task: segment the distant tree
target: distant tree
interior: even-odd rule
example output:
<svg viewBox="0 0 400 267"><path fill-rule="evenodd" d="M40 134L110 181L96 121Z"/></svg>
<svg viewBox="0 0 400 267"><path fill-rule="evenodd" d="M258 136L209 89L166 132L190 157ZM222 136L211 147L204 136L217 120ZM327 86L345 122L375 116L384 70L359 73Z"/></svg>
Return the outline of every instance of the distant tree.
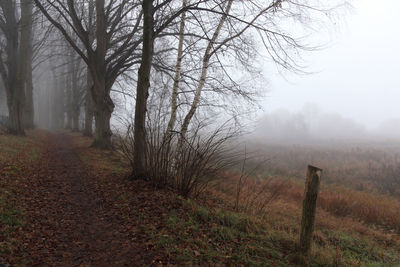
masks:
<svg viewBox="0 0 400 267"><path fill-rule="evenodd" d="M80 129L80 124L79 126L80 119L81 109L85 100L87 78L86 73L86 69L81 59L77 53L67 44L65 44L69 51L64 58L67 68L67 72L65 73L67 81L65 94L66 96L67 126L65 127L77 133Z"/></svg>

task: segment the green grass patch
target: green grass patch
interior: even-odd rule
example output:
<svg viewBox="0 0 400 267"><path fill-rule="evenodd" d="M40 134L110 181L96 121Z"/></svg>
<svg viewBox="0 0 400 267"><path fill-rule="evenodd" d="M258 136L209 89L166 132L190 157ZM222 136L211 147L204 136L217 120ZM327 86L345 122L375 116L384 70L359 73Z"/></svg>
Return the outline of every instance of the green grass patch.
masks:
<svg viewBox="0 0 400 267"><path fill-rule="evenodd" d="M297 251L298 231L294 231L293 221L287 220L280 220L280 227L276 227L277 218L273 218L272 223L267 220L262 222L259 218L224 210L198 205L193 200L183 200L182 210L174 210L166 217L165 228L154 237L158 239L157 245L167 253L175 264L187 266L207 265L256 266L294 266L293 257ZM400 266L400 247L385 247L380 243L369 238L350 233L334 232L327 229L317 230L317 235L314 239L311 266Z"/></svg>
<svg viewBox="0 0 400 267"><path fill-rule="evenodd" d="M18 241L13 237L17 230L24 225L24 220L22 212L15 206L15 203L7 203L4 199L0 198L0 240L1 238L0 245L0 259L2 258L1 255L8 255L12 254L16 247L18 247Z"/></svg>

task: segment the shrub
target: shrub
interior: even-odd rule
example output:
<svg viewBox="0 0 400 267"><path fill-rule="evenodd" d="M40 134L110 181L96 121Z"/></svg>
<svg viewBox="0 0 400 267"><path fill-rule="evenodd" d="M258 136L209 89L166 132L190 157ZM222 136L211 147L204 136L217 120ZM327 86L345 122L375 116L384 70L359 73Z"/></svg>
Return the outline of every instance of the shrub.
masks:
<svg viewBox="0 0 400 267"><path fill-rule="evenodd" d="M172 132L166 133L165 128L159 125L163 125L158 123L155 125L148 125L147 130L146 155L145 154L147 174L145 177L157 187L171 187L184 197L195 197L206 188L209 182L218 178L221 171L236 163L236 158L237 154L227 146L228 141L236 136L236 132L223 126L214 130L207 134L203 125L199 124L194 128L182 139L178 132ZM125 136L121 136L119 142L121 150L129 162L134 173L134 167L133 148L134 150L133 128L129 125ZM180 137L183 142L177 142Z"/></svg>

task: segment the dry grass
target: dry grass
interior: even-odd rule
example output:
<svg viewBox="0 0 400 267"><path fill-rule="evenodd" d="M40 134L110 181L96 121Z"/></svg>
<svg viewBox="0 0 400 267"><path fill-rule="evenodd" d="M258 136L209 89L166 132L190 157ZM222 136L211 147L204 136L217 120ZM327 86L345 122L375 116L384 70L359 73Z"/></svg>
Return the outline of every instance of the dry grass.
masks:
<svg viewBox="0 0 400 267"><path fill-rule="evenodd" d="M299 236L304 180L289 179L282 174L272 175L265 179L262 175L249 177L240 195L241 208L239 213L234 212L235 194L240 176L229 173L221 173L221 178L211 186L202 201L181 200L175 201L176 196L170 192L153 190L144 183L140 184L121 179L129 170L129 166L118 151L106 151L90 147L92 140L77 133L63 133L71 140L72 144L90 172L98 178L104 188L118 188L118 194L112 198L126 220L143 220L142 230L152 247L160 253L160 258L178 265L190 264L195 265L238 265L253 266L265 264L280 266L294 265L291 256L295 253ZM400 236L391 230L398 228L399 201L394 198L376 193L362 192L350 187L329 185L322 188L320 196L313 241L312 264L316 266L400 266ZM0 135L0 156L2 169L0 188L8 192L6 202L18 204L17 197L12 195L14 186L19 186L15 173L40 157L41 150L45 149L42 142L48 137L44 131L28 132L28 137L22 138ZM9 251L16 248L12 243L19 231L21 218L18 205L7 205L7 210L0 209L12 226L7 229L10 233L6 242L0 244L1 249ZM137 203L154 205L144 213ZM163 206L162 211L154 215L155 206ZM165 204L168 198L173 204ZM146 194L139 195L145 188Z"/></svg>
<svg viewBox="0 0 400 267"><path fill-rule="evenodd" d="M22 235L24 234L22 229L24 224L24 211L19 200L18 190L27 186L26 177L30 177L36 163L40 158L43 150L45 150L44 141L47 137L45 131L35 130L33 131L27 131L27 137L20 137L4 134L0 134L0 263L4 259L2 256L14 255L16 251L21 250L22 245L20 240Z"/></svg>
<svg viewBox="0 0 400 267"><path fill-rule="evenodd" d="M325 190L320 193L319 202L320 207L336 216L349 216L360 220L366 223L382 227L386 230L393 230L400 234L400 201L390 197L377 194L357 191L345 188L333 188L329 190Z"/></svg>
<svg viewBox="0 0 400 267"><path fill-rule="evenodd" d="M229 173L221 173L221 179L213 183L204 196L198 200L203 206L194 203L190 204L190 209L181 211L177 208L167 216L165 225L152 234L152 238L159 238L158 245L172 259L178 263L191 263L195 265L220 264L233 264L256 265L263 262L285 265L290 264L290 255L296 251L301 217L301 205L304 188L304 181L288 179L283 171L275 175L269 175L267 179L260 175L250 178L245 184L240 197L241 208L239 213L234 212L236 186L240 176ZM391 230L398 226L398 201L393 198L380 195L376 193L361 192L349 187L339 187L330 185L321 191L313 241L313 264L317 266L397 266L400 262L400 237ZM129 171L128 166L117 152L111 152L90 148L91 140L76 134L69 134L76 149L84 162L97 173L111 175L116 172ZM233 222L247 222L244 233L234 227L240 225ZM238 256L231 258L232 253ZM222 222L216 219L223 218Z"/></svg>
<svg viewBox="0 0 400 267"><path fill-rule="evenodd" d="M339 225L349 226L353 229L357 228L359 232L365 232L366 228L380 230L386 233L400 232L400 202L394 198L376 193L364 192L343 186L329 186L320 191L318 206L325 212L323 218L329 217L328 222L338 218L342 221L350 220L352 222L347 224L340 223ZM274 178L266 179L259 175L247 180L240 195L241 211L251 214L257 214L270 218L275 209L282 213L282 203L286 203L285 207L293 205L297 213L300 214L300 206L303 196L304 187L302 183L287 179L283 181L282 176L278 175ZM68 133L74 146L85 163L103 174L111 175L116 174L120 175L129 172L129 165L118 151L107 151L91 147L92 138L84 137L78 133ZM240 176L229 173L221 173L221 178L208 189L208 199L214 199L213 203L220 202L225 208L233 209L237 184ZM364 165L353 165L354 168L362 168ZM283 213L294 214L292 210Z"/></svg>
<svg viewBox="0 0 400 267"><path fill-rule="evenodd" d="M400 163L398 157L400 151L400 147L399 143L369 143L367 144L333 144L300 146L268 145L254 145L254 147L248 147L249 150L254 149L261 157L270 159L269 163L264 165L258 170L258 174L264 177L276 177L278 176L303 181L305 173L305 169L308 164L320 167L324 170L323 175L323 185L342 185L359 191L376 192L384 194L390 194L400 199Z"/></svg>
<svg viewBox="0 0 400 267"><path fill-rule="evenodd" d="M81 133L65 132L65 134L69 137L74 148L75 148L81 159L89 168L89 171L95 171L94 175L116 175L120 176L129 174L129 165L128 161L124 158L121 152L117 150L105 150L93 147L90 145L93 143L93 139L88 137L84 137Z"/></svg>
<svg viewBox="0 0 400 267"><path fill-rule="evenodd" d="M315 231L313 238L313 256L315 261L322 265L337 266L363 266L368 262L373 265L373 259L361 255L375 255L379 258L384 259L392 256L387 256L385 251L392 251L388 255L400 255L400 236L398 236L400 203L395 198L374 193L362 192L347 187L325 186L319 197ZM286 179L283 183L282 177L270 178L253 177L244 186L241 197L242 205L246 207L246 202L253 200L258 192L263 192L262 197L255 201L255 205L247 205L248 209L241 209L242 213L251 215L254 219L262 221L261 225L264 229L268 229L269 235L273 236L278 239L283 238L293 246L297 244L299 236L304 185L300 182ZM235 202L235 189L240 176L224 173L223 178L210 189L208 199L213 195L220 208L234 210ZM272 196L275 192L279 192L263 209L259 209L260 203ZM396 256L395 265L387 263L387 266L396 266L400 261ZM352 247L356 247L356 251L352 251ZM284 189L279 188L284 185Z"/></svg>
<svg viewBox="0 0 400 267"><path fill-rule="evenodd" d="M368 225L369 228L380 229L385 232L400 232L400 201L392 197L382 195L377 193L365 192L356 190L350 187L329 185L325 187L320 193L318 203L319 207L329 214L331 218L340 217L345 217L357 222L357 225ZM303 197L304 186L301 181L295 181L284 178L280 175L266 179L259 175L247 180L242 190L240 197L240 211L252 214L259 214L263 216L269 216L275 206L273 204L278 199L287 203L295 203L298 211ZM85 137L78 133L68 133L82 160L89 166L104 174L111 175L129 174L129 164L118 151L107 151L91 147L92 139ZM208 189L207 198L213 198L214 202L221 202L225 208L233 209L237 184L240 177L241 176L229 173L221 173L221 178ZM354 168L362 168L364 165L353 165ZM214 197L209 197L211 193Z"/></svg>
<svg viewBox="0 0 400 267"><path fill-rule="evenodd" d="M0 165L11 161L16 160L21 157L25 153L29 153L33 156L35 156L41 148L42 140L46 138L46 132L39 130L35 130L31 131L26 131L27 135L26 137L21 137L5 134L0 134Z"/></svg>
<svg viewBox="0 0 400 267"><path fill-rule="evenodd" d="M340 230L342 227L349 226L350 230L359 229L357 232L363 233L367 232L366 229L374 230L374 235L377 231L382 233L395 234L399 232L400 228L400 202L394 198L378 194L357 191L349 188L339 187L329 187L329 189L325 189L320 192L318 202L319 210L321 222L337 222L337 226L331 223L326 225L333 229ZM270 218L276 216L281 220L281 215L290 214L291 218L300 221L301 211L301 206L304 190L304 186L296 181L276 179L270 178L270 179L251 181L245 187L242 191L241 199L243 206L253 201L253 205L247 205L247 209L241 209L250 214L257 214L262 217ZM238 176L232 174L230 178L226 173L223 180L222 178L209 192L220 199L224 206L233 209L235 198L234 194ZM260 210L259 205L265 203L265 200L271 200ZM257 192L263 192L262 196L256 200ZM350 220L351 223L342 223Z"/></svg>

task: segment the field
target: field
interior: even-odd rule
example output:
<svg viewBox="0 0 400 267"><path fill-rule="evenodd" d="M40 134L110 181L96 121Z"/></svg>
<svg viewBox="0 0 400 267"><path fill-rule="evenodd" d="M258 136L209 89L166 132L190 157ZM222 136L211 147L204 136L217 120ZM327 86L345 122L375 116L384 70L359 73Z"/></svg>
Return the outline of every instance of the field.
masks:
<svg viewBox="0 0 400 267"><path fill-rule="evenodd" d="M301 206L304 188L304 178L307 164L314 164L324 169L318 205L316 223L312 247L312 266L400 266L400 206L398 180L396 173L397 147L384 145L366 146L264 146L256 152L257 156L247 159L243 172L240 165L236 170L227 170L196 199L185 199L169 190L154 188L146 182L127 180L128 166L118 151L108 152L89 147L92 139L82 137L77 133L64 133L67 137L99 190L106 196L114 214L118 214L126 224L126 228L138 237L131 243L140 243L144 261L150 265L168 264L172 265L247 266L295 266L298 262L296 256L301 216ZM31 233L26 210L28 201L23 193L24 187L31 186L30 180L35 174L32 169L46 149L48 133L33 131L25 138L18 138L0 134L1 201L0 206L1 233L0 238L0 263L5 262L23 266L29 262L26 255L29 246L23 243Z"/></svg>

